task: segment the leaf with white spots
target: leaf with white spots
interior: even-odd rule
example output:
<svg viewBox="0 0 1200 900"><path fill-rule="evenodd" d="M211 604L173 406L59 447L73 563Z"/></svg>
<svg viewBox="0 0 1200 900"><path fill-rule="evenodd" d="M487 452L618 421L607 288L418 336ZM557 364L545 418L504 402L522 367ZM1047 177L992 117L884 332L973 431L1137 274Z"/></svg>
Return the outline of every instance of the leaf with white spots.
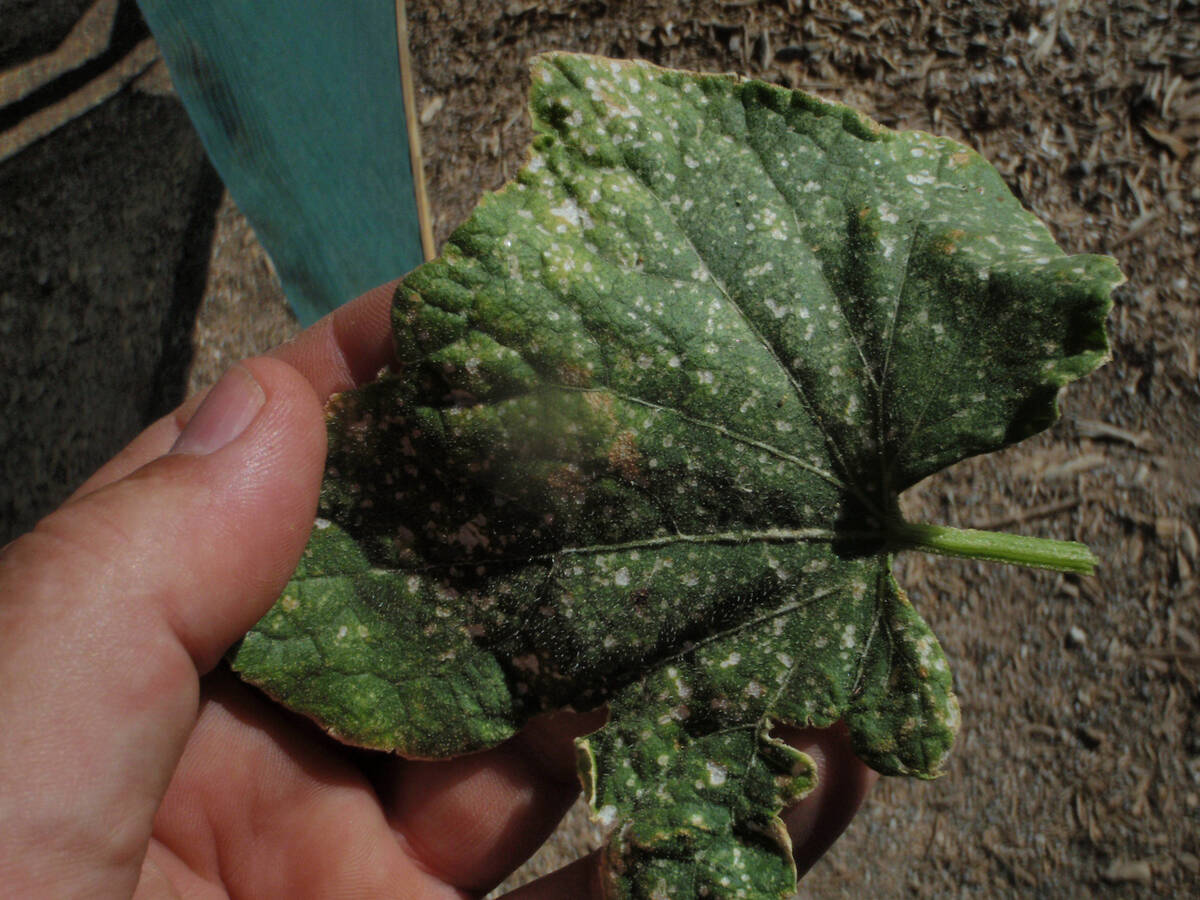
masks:
<svg viewBox="0 0 1200 900"><path fill-rule="evenodd" d="M380 381L331 401L329 461L317 527L286 594L238 647L233 663L243 676L347 741L416 757L443 757L495 745L541 710L609 704L610 723L580 743L581 773L600 822L612 826L605 868L613 896L785 896L795 885L790 849L778 812L813 786L813 762L772 738L774 724L847 724L858 754L881 772L936 776L959 723L949 670L936 640L891 575L892 553L909 548L1079 570L1091 566L1085 547L906 523L898 515L897 494L947 464L1015 442L1054 421L1059 389L1107 359L1104 319L1119 273L1109 257L1065 255L977 153L942 137L886 130L846 108L765 84L587 57L556 55L538 59L533 80L534 148L514 182L483 201L438 259L409 275L397 292L393 314L398 363Z"/></svg>

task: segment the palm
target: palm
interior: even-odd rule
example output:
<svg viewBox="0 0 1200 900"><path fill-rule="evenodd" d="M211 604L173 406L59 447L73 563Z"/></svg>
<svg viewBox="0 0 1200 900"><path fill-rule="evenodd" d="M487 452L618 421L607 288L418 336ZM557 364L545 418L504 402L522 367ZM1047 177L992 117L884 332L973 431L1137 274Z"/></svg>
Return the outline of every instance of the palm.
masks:
<svg viewBox="0 0 1200 900"><path fill-rule="evenodd" d="M600 727L604 713L562 714L536 721L517 738L486 753L440 762L406 761L338 746L221 670L205 680L198 720L158 813L139 892L150 895L171 891L183 898L235 896L438 898L482 895L525 860L544 839L577 794L572 737ZM823 795L795 812L791 821L801 871L821 854L850 818L869 779L838 733L796 732L788 737L817 757L823 768ZM586 861L526 887L524 897L593 896L593 867Z"/></svg>
<svg viewBox="0 0 1200 900"><path fill-rule="evenodd" d="M558 730L549 722L507 746L467 760L438 763L391 761L315 739L313 729L282 712L225 674L218 674L207 679L199 719L157 817L149 861L184 897L222 894L256 896L452 896L486 891L533 851L571 801L577 789L561 777L570 724L560 720Z"/></svg>

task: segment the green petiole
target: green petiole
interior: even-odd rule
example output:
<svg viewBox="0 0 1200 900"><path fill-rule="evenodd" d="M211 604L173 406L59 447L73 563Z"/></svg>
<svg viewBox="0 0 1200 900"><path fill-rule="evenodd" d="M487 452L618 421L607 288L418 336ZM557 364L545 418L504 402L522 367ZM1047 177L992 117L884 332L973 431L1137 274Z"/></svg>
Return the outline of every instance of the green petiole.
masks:
<svg viewBox="0 0 1200 900"><path fill-rule="evenodd" d="M887 541L890 551L910 549L948 556L1002 562L1076 574L1093 575L1099 560L1081 543L978 530L894 521L888 524Z"/></svg>

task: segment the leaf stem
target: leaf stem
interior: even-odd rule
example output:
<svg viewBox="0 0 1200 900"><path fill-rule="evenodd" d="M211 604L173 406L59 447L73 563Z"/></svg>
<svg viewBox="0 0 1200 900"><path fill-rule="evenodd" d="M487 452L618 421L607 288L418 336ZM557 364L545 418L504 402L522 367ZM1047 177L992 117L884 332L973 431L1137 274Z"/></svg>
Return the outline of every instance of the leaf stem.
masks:
<svg viewBox="0 0 1200 900"><path fill-rule="evenodd" d="M906 522L897 520L888 523L887 540L890 549L895 551L909 549L962 558L997 561L1069 573L1092 575L1099 560L1081 543L994 532Z"/></svg>

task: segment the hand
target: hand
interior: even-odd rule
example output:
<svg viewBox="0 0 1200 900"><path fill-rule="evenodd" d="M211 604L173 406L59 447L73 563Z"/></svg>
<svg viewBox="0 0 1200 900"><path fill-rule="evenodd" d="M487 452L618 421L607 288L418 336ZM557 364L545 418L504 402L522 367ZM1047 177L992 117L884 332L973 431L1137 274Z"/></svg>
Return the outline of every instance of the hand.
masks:
<svg viewBox="0 0 1200 900"><path fill-rule="evenodd" d="M236 366L213 389L148 428L35 529L0 552L0 884L13 896L462 897L486 892L537 848L578 792L571 739L600 725L603 713L546 717L512 740L486 753L443 762L408 762L341 747L215 667L226 650L270 607L291 574L311 529L325 454L322 402L329 394L369 380L389 360L389 285L343 308L274 353ZM789 733L820 765L820 787L788 814L801 872L819 856L848 822L873 777L852 755L842 730ZM597 896L593 856L516 892L522 897Z"/></svg>

